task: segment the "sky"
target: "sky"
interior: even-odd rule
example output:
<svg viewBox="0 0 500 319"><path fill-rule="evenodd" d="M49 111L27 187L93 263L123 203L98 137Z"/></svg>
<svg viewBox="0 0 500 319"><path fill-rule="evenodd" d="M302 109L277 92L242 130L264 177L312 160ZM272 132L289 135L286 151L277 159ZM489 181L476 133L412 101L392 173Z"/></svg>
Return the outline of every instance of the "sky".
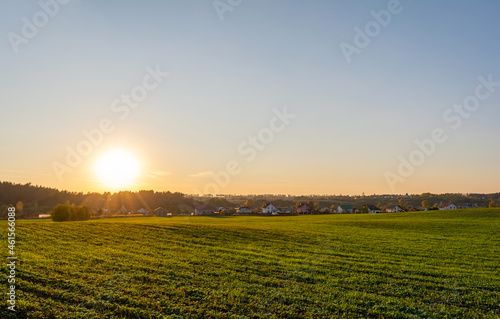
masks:
<svg viewBox="0 0 500 319"><path fill-rule="evenodd" d="M497 140L500 134L500 26L498 1L397 1L199 0L185 1L11 0L0 3L0 180L41 185L74 191L138 190L177 191L192 194L292 194L491 193L500 191L500 148ZM133 156L141 169L130 183L118 186L104 183L96 168L103 155L118 150ZM128 172L127 161L114 158L115 166Z"/></svg>

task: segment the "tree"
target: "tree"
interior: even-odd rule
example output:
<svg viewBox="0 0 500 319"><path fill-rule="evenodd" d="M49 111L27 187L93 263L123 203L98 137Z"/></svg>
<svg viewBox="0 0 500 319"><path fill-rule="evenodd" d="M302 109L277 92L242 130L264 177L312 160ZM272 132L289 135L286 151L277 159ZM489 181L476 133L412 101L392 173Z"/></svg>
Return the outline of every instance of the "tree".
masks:
<svg viewBox="0 0 500 319"><path fill-rule="evenodd" d="M90 211L88 207L86 206L80 206L75 208L76 215L76 219L74 220L88 220L90 217Z"/></svg>
<svg viewBox="0 0 500 319"><path fill-rule="evenodd" d="M423 208L428 209L430 208L430 205L428 200L423 200L421 204Z"/></svg>
<svg viewBox="0 0 500 319"><path fill-rule="evenodd" d="M22 201L18 201L16 204L16 211L17 213L21 213L23 212L23 208L24 206Z"/></svg>
<svg viewBox="0 0 500 319"><path fill-rule="evenodd" d="M409 209L405 203L405 202L401 197L399 200L399 206L405 211L409 211Z"/></svg>
<svg viewBox="0 0 500 319"><path fill-rule="evenodd" d="M53 221L58 222L66 221L70 220L70 208L69 206L60 204L55 207L51 213L51 217Z"/></svg>
<svg viewBox="0 0 500 319"><path fill-rule="evenodd" d="M76 206L73 204L69 205L69 204L69 203L66 204L70 206L69 207L70 215L70 220L74 221L78 220L77 211Z"/></svg>
<svg viewBox="0 0 500 319"><path fill-rule="evenodd" d="M496 207L496 204L494 200L491 200L489 204L489 207L492 208Z"/></svg>
<svg viewBox="0 0 500 319"><path fill-rule="evenodd" d="M179 212L183 214L187 214L191 212L193 209L193 207L185 204L179 204L178 206Z"/></svg>
<svg viewBox="0 0 500 319"><path fill-rule="evenodd" d="M59 222L66 221L75 221L88 220L90 217L90 209L86 206L80 206L76 207L74 204L70 205L66 204L60 204L55 207L51 213L51 217L53 221Z"/></svg>
<svg viewBox="0 0 500 319"><path fill-rule="evenodd" d="M3 205L1 209L0 213L1 211L1 216L0 216L3 220L4 217L6 219L8 216L9 210L7 210L11 207L15 207L12 205L4 205L4 207Z"/></svg>
<svg viewBox="0 0 500 319"><path fill-rule="evenodd" d="M255 207L255 200L253 199L247 199L243 205L243 206L250 207Z"/></svg>

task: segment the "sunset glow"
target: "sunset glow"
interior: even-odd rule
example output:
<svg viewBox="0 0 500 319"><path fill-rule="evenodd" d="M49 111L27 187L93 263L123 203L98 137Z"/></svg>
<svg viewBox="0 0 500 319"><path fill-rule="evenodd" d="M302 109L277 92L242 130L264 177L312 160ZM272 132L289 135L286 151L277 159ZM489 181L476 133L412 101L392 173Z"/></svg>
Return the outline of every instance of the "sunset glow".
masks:
<svg viewBox="0 0 500 319"><path fill-rule="evenodd" d="M103 154L95 161L95 172L98 178L105 187L112 189L124 189L132 186L135 184L140 173L140 165L137 159L129 152L122 150L114 150Z"/></svg>

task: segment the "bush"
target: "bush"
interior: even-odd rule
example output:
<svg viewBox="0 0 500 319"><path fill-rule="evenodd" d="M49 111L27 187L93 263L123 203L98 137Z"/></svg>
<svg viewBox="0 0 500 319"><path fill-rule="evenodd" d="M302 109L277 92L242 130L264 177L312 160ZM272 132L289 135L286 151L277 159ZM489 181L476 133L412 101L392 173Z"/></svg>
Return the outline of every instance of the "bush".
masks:
<svg viewBox="0 0 500 319"><path fill-rule="evenodd" d="M66 221L70 220L70 208L69 206L60 204L55 207L51 213L51 217L53 221L59 222Z"/></svg>
<svg viewBox="0 0 500 319"><path fill-rule="evenodd" d="M88 207L86 206L80 206L76 208L76 220L88 220L90 217L90 211Z"/></svg>
<svg viewBox="0 0 500 319"><path fill-rule="evenodd" d="M52 220L57 222L68 221L75 221L88 220L90 217L90 209L86 206L82 206L76 207L73 205L64 205L60 204L55 207L52 212L51 215Z"/></svg>

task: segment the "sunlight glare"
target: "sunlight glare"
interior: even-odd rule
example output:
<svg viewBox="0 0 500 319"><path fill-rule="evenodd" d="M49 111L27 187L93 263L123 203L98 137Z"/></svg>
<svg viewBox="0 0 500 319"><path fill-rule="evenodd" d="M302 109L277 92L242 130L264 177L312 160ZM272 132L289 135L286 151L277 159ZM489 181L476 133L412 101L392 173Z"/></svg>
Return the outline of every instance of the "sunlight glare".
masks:
<svg viewBox="0 0 500 319"><path fill-rule="evenodd" d="M140 165L136 158L129 152L121 150L113 150L104 154L98 158L95 164L95 171L98 178L100 180L104 187L115 189L123 189L132 186L136 181L140 172Z"/></svg>

